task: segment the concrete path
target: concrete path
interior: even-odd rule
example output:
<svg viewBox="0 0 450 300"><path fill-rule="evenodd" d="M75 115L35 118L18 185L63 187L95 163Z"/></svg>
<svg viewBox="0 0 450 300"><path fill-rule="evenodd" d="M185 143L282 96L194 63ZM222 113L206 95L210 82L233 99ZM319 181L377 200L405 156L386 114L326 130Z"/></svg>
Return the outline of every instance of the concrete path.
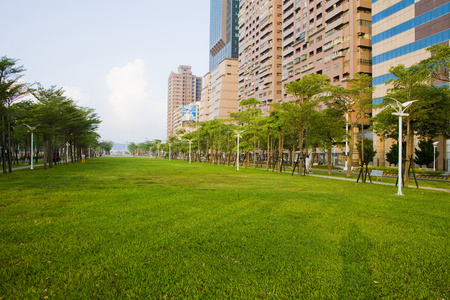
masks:
<svg viewBox="0 0 450 300"><path fill-rule="evenodd" d="M350 178L338 177L322 175L318 175L310 174L306 176L320 177L330 179L344 180L348 181L352 181L356 183L355 179ZM450 192L450 189L439 188L429 187L420 187L419 185L419 189L437 190L440 191ZM388 183L382 182L372 181L372 183L382 185L396 186L396 185L392 183ZM410 187L407 188L417 188L414 186L415 187Z"/></svg>

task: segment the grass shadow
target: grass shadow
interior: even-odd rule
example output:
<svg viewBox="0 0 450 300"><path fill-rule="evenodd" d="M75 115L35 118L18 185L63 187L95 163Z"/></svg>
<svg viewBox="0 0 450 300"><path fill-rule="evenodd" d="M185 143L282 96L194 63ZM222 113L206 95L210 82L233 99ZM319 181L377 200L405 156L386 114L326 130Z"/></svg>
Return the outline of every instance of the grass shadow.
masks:
<svg viewBox="0 0 450 300"><path fill-rule="evenodd" d="M369 258L368 258L372 245L369 239L363 235L356 224L351 224L349 230L348 235L343 238L340 244L340 254L342 257L343 264L341 286L339 295L339 299L378 299L377 291L375 287L377 283L372 277Z"/></svg>

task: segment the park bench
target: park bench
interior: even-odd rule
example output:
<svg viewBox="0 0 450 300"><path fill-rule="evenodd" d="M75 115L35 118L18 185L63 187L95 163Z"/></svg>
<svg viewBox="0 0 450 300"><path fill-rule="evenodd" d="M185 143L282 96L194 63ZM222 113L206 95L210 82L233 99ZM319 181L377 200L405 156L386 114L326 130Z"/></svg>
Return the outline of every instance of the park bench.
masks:
<svg viewBox="0 0 450 300"><path fill-rule="evenodd" d="M381 180L383 172L384 171L378 170L372 170L370 175L372 176L376 176L377 178L377 180Z"/></svg>

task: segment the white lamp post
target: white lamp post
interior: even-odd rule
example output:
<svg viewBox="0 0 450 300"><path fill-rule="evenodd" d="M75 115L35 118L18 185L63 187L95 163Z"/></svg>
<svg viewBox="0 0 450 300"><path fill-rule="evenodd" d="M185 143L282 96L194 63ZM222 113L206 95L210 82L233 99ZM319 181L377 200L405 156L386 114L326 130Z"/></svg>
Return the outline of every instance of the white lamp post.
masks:
<svg viewBox="0 0 450 300"><path fill-rule="evenodd" d="M348 135L348 113L346 113L346 132L345 149L345 162L344 169L342 170L346 171L348 167Z"/></svg>
<svg viewBox="0 0 450 300"><path fill-rule="evenodd" d="M243 131L238 132L236 129L235 131L237 138L237 170L239 170L240 158L239 147L239 143L240 139L242 136L240 135Z"/></svg>
<svg viewBox="0 0 450 300"><path fill-rule="evenodd" d="M157 158L159 158L159 144L157 144Z"/></svg>
<svg viewBox="0 0 450 300"><path fill-rule="evenodd" d="M398 116L399 118L398 128L399 132L398 145L399 150L398 167L398 191L397 195L403 195L401 190L402 184L402 117L406 117L410 114L403 112L414 102L419 100L414 100L403 103L401 103L397 100L393 98L389 98L385 100L390 106L396 110L396 112L391 114Z"/></svg>
<svg viewBox="0 0 450 300"><path fill-rule="evenodd" d="M189 164L191 164L191 148L192 140L187 140L189 144Z"/></svg>
<svg viewBox="0 0 450 300"><path fill-rule="evenodd" d="M30 160L31 164L30 166L30 170L33 170L33 155L34 151L33 146L33 133L37 126L41 125L39 124L33 127L26 124L23 124L30 130L31 134L31 138L30 155Z"/></svg>
<svg viewBox="0 0 450 300"><path fill-rule="evenodd" d="M67 141L65 145L66 145L66 164L68 164L68 158L69 160L68 152L68 148L70 145L69 141L68 143Z"/></svg>
<svg viewBox="0 0 450 300"><path fill-rule="evenodd" d="M436 171L436 152L437 146L439 142L440 141L435 141L434 143L433 141L434 154L433 167L433 171Z"/></svg>
<svg viewBox="0 0 450 300"><path fill-rule="evenodd" d="M167 143L169 144L169 161L171 161L171 143Z"/></svg>

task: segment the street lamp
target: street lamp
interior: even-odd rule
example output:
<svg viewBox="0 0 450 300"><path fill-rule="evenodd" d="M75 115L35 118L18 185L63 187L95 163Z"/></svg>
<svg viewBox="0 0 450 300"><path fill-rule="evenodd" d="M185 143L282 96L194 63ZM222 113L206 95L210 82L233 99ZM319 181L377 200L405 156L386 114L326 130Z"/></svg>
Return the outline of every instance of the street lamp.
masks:
<svg viewBox="0 0 450 300"><path fill-rule="evenodd" d="M171 143L167 143L169 144L169 161L171 161Z"/></svg>
<svg viewBox="0 0 450 300"><path fill-rule="evenodd" d="M398 166L398 191L397 195L403 195L401 190L402 184L402 117L406 117L410 115L404 111L414 102L419 100L414 100L403 103L402 103L395 99L391 97L392 98L387 98L386 101L391 107L395 109L396 112L392 113L392 115L395 115L399 117L398 129L399 133L398 144L399 151Z"/></svg>
<svg viewBox="0 0 450 300"><path fill-rule="evenodd" d="M348 168L350 167L351 170L351 163L349 167L349 163L351 161L349 157L349 145L348 140L349 122L353 121L352 120L351 113L355 111L351 108L346 112L346 132L345 151L345 164L344 169L346 172ZM348 105L353 105L354 103L354 101L350 101L348 100L346 101L350 104ZM353 133L353 128L351 128L351 129ZM353 136L351 133L351 137Z"/></svg>
<svg viewBox="0 0 450 300"><path fill-rule="evenodd" d="M191 148L192 140L187 140L189 144L189 164L191 164Z"/></svg>
<svg viewBox="0 0 450 300"><path fill-rule="evenodd" d="M68 157L69 159L68 154L68 148L70 145L69 141L68 143L67 141L65 145L66 145L66 164L68 164Z"/></svg>
<svg viewBox="0 0 450 300"><path fill-rule="evenodd" d="M439 142L440 141L435 141L434 143L433 141L434 154L433 167L433 171L436 171L436 152L437 146Z"/></svg>
<svg viewBox="0 0 450 300"><path fill-rule="evenodd" d="M239 170L240 158L239 147L239 143L241 136L242 138L241 134L243 131L244 130L240 131L235 130L235 131L237 138L237 170Z"/></svg>
<svg viewBox="0 0 450 300"><path fill-rule="evenodd" d="M159 144L157 144L157 158L159 158Z"/></svg>
<svg viewBox="0 0 450 300"><path fill-rule="evenodd" d="M33 134L34 130L41 124L39 124L33 127L26 124L23 124L30 130L31 134L31 138L30 155L30 161L31 163L30 170L33 170L33 155L34 151L33 146Z"/></svg>

